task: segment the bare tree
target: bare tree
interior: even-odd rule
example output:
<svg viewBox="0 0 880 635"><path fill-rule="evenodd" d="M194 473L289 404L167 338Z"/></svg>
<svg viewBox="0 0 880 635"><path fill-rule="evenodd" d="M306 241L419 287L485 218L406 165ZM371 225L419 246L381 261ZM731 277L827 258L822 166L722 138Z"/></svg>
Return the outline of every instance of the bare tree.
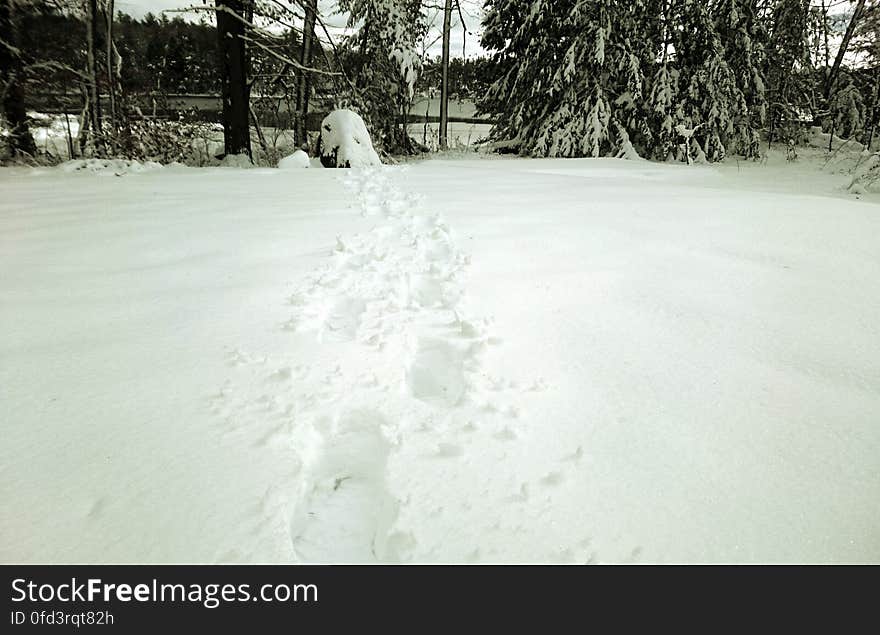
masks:
<svg viewBox="0 0 880 635"><path fill-rule="evenodd" d="M35 154L36 148L33 138L28 128L26 111L24 101L24 89L22 79L22 67L20 51L17 47L17 36L13 0L0 0L0 91L4 114L10 128L9 143L13 156L20 154Z"/></svg>
<svg viewBox="0 0 880 635"><path fill-rule="evenodd" d="M314 31L317 17L317 0L304 0L305 15L300 55L300 61L301 67L298 72L296 90L296 108L295 137L298 143L302 144L307 142L307 120L309 109L309 102L311 87L311 73L307 68L311 66L312 58L312 50L315 39Z"/></svg>
<svg viewBox="0 0 880 635"><path fill-rule="evenodd" d="M857 25L863 14L866 0L858 0L854 11L837 52L833 65L826 79L825 93L826 99L830 97L832 93L839 74L843 59L846 54Z"/></svg>

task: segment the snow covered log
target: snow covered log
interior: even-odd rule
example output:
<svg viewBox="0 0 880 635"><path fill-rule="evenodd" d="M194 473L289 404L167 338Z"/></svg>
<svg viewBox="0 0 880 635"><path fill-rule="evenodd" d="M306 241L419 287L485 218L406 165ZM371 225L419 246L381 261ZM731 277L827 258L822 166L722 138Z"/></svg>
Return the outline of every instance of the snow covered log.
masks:
<svg viewBox="0 0 880 635"><path fill-rule="evenodd" d="M369 133L363 120L358 114L350 110L342 109L331 112L322 122L319 149L322 164L327 168L344 167L364 167L381 165L381 160L373 147Z"/></svg>

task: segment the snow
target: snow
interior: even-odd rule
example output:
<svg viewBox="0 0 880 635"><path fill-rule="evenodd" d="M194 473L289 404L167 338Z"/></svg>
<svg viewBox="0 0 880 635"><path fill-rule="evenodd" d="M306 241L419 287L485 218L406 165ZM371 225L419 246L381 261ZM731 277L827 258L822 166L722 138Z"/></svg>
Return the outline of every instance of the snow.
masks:
<svg viewBox="0 0 880 635"><path fill-rule="evenodd" d="M150 161L142 162L130 160L118 159L76 159L67 161L59 165L58 169L64 172L68 172L85 171L102 174L109 174L118 176L128 173L136 173L164 168L160 163Z"/></svg>
<svg viewBox="0 0 880 635"><path fill-rule="evenodd" d="M66 156L68 152L67 144L68 126L71 139L75 140L79 131L79 124L78 117L74 115L67 116L29 111L27 114L31 121L30 129L37 147L59 156Z"/></svg>
<svg viewBox="0 0 880 635"><path fill-rule="evenodd" d="M333 111L322 121L320 138L322 159L327 167L351 167L355 168L375 166L381 165L381 161L374 149L369 133L363 120L358 114L350 110L341 109Z"/></svg>
<svg viewBox="0 0 880 635"><path fill-rule="evenodd" d="M311 164L311 160L306 152L302 150L298 150L293 153L281 159L278 164L278 168L286 170L291 169L310 168Z"/></svg>
<svg viewBox="0 0 880 635"><path fill-rule="evenodd" d="M13 168L0 170L0 250L3 260L0 360L0 496L4 510L0 561L105 562L880 562L880 262L878 196L846 194L847 176L822 172L806 161L694 167L616 160L475 159L348 170L297 170L170 167L124 173Z"/></svg>

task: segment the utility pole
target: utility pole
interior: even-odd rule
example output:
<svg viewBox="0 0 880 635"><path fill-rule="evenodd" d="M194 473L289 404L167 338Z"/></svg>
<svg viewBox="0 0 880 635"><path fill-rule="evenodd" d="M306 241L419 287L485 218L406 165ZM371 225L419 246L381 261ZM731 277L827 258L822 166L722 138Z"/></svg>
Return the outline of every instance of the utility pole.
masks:
<svg viewBox="0 0 880 635"><path fill-rule="evenodd" d="M452 8L452 0L445 0L442 40L441 83L440 121L439 140L440 148L445 151L448 147L448 138L447 134L448 120L449 78L450 46L450 39Z"/></svg>

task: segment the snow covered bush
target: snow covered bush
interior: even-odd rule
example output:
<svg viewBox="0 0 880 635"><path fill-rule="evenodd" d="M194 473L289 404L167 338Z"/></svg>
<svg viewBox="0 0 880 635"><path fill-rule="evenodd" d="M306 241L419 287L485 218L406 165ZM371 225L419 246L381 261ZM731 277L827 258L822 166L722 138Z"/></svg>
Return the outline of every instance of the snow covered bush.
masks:
<svg viewBox="0 0 880 635"><path fill-rule="evenodd" d="M852 178L848 187L849 191L855 194L863 194L868 191L880 190L880 153L874 153L869 155L858 163L854 169Z"/></svg>
<svg viewBox="0 0 880 635"><path fill-rule="evenodd" d="M372 144L369 133L363 120L358 114L350 110L341 109L332 112L322 121L319 147L322 164L326 167L364 167L381 165L381 161Z"/></svg>
<svg viewBox="0 0 880 635"><path fill-rule="evenodd" d="M829 104L830 111L826 120L826 128L836 136L849 137L856 135L861 131L864 125L866 110L863 96L851 78L846 85L835 93Z"/></svg>
<svg viewBox="0 0 880 635"><path fill-rule="evenodd" d="M216 163L216 156L223 153L222 131L217 124L202 122L170 121L143 118L131 120L129 128L118 136L114 154L127 159L142 161L152 161L164 164L178 162L193 166L203 166Z"/></svg>

